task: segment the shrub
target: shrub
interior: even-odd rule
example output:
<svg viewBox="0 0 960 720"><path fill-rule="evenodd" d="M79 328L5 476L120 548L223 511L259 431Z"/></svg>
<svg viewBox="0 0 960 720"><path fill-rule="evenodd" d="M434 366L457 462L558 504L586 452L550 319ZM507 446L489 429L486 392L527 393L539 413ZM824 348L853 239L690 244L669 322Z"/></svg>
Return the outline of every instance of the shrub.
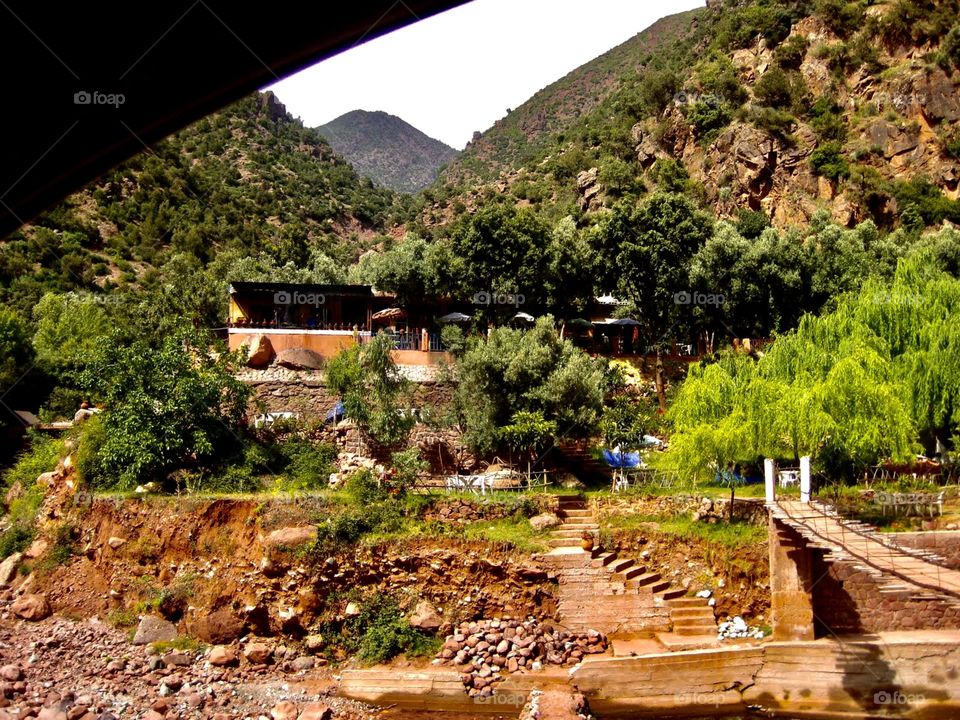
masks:
<svg viewBox="0 0 960 720"><path fill-rule="evenodd" d="M726 103L713 100L701 100L690 105L686 111L686 119L692 126L697 137L702 138L711 132L722 128L729 124L733 114L729 107Z"/></svg>
<svg viewBox="0 0 960 720"><path fill-rule="evenodd" d="M774 59L782 68L789 69L795 69L799 68L805 56L809 43L808 39L802 35L793 35L785 42L778 46L774 52Z"/></svg>
<svg viewBox="0 0 960 720"><path fill-rule="evenodd" d="M834 180L848 177L850 173L849 165L842 152L842 147L839 142L831 141L821 145L811 154L810 162L813 173Z"/></svg>
<svg viewBox="0 0 960 720"><path fill-rule="evenodd" d="M777 109L790 107L794 99L792 83L787 73L778 67L771 67L756 83L754 89L754 98L760 105Z"/></svg>
<svg viewBox="0 0 960 720"><path fill-rule="evenodd" d="M430 655L437 650L438 640L410 626L395 600L384 594L376 594L361 605L360 614L346 622L347 636L354 638L359 657L363 661L371 664L382 663L402 653L406 653L410 657Z"/></svg>
<svg viewBox="0 0 960 720"><path fill-rule="evenodd" d="M851 2L844 0L816 0L815 13L833 32L842 37L846 37L857 30L862 26L865 15L863 4L857 1Z"/></svg>
<svg viewBox="0 0 960 720"><path fill-rule="evenodd" d="M738 217L735 226L738 233L745 238L750 239L755 239L759 237L765 229L771 226L770 218L763 211L756 211L740 208L737 213Z"/></svg>

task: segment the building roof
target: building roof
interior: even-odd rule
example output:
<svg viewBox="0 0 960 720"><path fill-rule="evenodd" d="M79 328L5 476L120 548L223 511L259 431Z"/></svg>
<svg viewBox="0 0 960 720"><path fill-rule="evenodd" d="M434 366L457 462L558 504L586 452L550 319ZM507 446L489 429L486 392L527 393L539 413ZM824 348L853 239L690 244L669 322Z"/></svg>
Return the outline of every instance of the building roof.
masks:
<svg viewBox="0 0 960 720"><path fill-rule="evenodd" d="M318 294L365 297L372 297L372 287L367 285L283 283L235 281L230 283L229 294L275 293L283 292L314 293Z"/></svg>

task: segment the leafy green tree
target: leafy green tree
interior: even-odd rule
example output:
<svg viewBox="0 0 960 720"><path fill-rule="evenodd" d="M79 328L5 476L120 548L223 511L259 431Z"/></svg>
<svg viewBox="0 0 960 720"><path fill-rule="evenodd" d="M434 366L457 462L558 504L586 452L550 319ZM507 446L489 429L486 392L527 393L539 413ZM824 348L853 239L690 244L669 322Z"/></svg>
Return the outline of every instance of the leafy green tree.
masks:
<svg viewBox="0 0 960 720"><path fill-rule="evenodd" d="M232 375L239 369L239 358L220 349L213 351L210 339L205 334L191 330L182 330L163 338L157 345L141 339L129 345L109 340L82 373L82 384L103 409L100 445L92 450L91 476L87 478L95 486L129 489L139 483L156 479L179 467L213 464L230 449L235 448L251 390Z"/></svg>
<svg viewBox="0 0 960 720"><path fill-rule="evenodd" d="M570 319L584 310L592 297L596 258L584 232L578 229L572 217L566 216L558 222L553 231L545 252L547 263L544 287L546 301L552 312L564 320Z"/></svg>
<svg viewBox="0 0 960 720"><path fill-rule="evenodd" d="M70 293L66 294L46 293L34 308L33 316L36 327L33 339L37 360L45 370L55 375L78 371L94 359L100 346L116 327L106 302L121 300L120 296L106 296Z"/></svg>
<svg viewBox="0 0 960 720"><path fill-rule="evenodd" d="M33 361L34 353L30 340L29 330L25 321L14 311L0 305L0 399L10 391L14 385L29 369ZM8 421L8 413L4 411L0 415L3 419L0 423Z"/></svg>
<svg viewBox="0 0 960 720"><path fill-rule="evenodd" d="M537 465L540 454L557 435L557 423L553 420L547 420L541 411L525 411L521 410L514 413L508 425L503 426L500 430L501 437L511 449L524 454L529 475L531 467Z"/></svg>
<svg viewBox="0 0 960 720"><path fill-rule="evenodd" d="M409 382L400 373L392 357L393 344L390 336L380 332L367 343L345 349L329 362L326 369L326 381L329 387L341 397L348 418L355 422L360 431L377 442L387 445L396 444L406 437L415 421L409 410Z"/></svg>
<svg viewBox="0 0 960 720"><path fill-rule="evenodd" d="M569 342L561 339L553 326L553 317L548 315L539 318L532 330L526 331L505 327L495 328L488 337L475 339L454 369L459 382L455 392L455 406L466 440L475 451L488 452L496 449L502 437L501 429L510 424L516 412L539 412L546 422L555 422L559 436L574 437L589 435L597 425L602 408L604 372L601 362L592 359Z"/></svg>
<svg viewBox="0 0 960 720"><path fill-rule="evenodd" d="M843 154L841 143L834 141L830 141L819 145L810 156L810 164L814 174L834 180L838 180L849 176L850 172L849 166Z"/></svg>

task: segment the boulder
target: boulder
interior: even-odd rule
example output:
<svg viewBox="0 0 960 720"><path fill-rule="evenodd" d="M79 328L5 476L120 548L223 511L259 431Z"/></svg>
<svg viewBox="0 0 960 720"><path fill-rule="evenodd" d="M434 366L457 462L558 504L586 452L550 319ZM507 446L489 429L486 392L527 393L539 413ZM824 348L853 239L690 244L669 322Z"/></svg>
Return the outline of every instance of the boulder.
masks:
<svg viewBox="0 0 960 720"><path fill-rule="evenodd" d="M304 708L300 715L299 720L331 720L333 713L332 709L328 706L322 703L309 703Z"/></svg>
<svg viewBox="0 0 960 720"><path fill-rule="evenodd" d="M6 558L0 565L0 588L8 586L15 576L20 563L23 558L23 553L16 552Z"/></svg>
<svg viewBox="0 0 960 720"><path fill-rule="evenodd" d="M296 704L290 701L282 701L278 703L271 709L270 714L273 720L297 720L299 709Z"/></svg>
<svg viewBox="0 0 960 720"><path fill-rule="evenodd" d="M289 369L296 370L317 370L322 368L325 363L323 356L316 352L305 348L292 348L280 351L277 355L276 364Z"/></svg>
<svg viewBox="0 0 960 720"><path fill-rule="evenodd" d="M417 629L428 631L434 631L438 630L444 621L433 605L428 600L421 600L416 606L415 610L409 619L410 626Z"/></svg>
<svg viewBox="0 0 960 720"><path fill-rule="evenodd" d="M318 653L324 648L326 643L324 637L319 634L312 634L304 637L304 646L307 651L312 654Z"/></svg>
<svg viewBox="0 0 960 720"><path fill-rule="evenodd" d="M174 624L157 616L147 615L142 618L138 626L132 642L135 645L145 645L157 642L169 642L175 640L178 634Z"/></svg>
<svg viewBox="0 0 960 720"><path fill-rule="evenodd" d="M107 542L108 546L112 549L117 550L127 542L125 538L115 536L111 536Z"/></svg>
<svg viewBox="0 0 960 720"><path fill-rule="evenodd" d="M555 514L551 512L545 512L534 516L529 519L529 523L534 530L539 531L558 526L561 524L560 518Z"/></svg>
<svg viewBox="0 0 960 720"><path fill-rule="evenodd" d="M264 643L250 643L244 649L243 654L247 661L253 664L266 664L270 658L272 653L271 647Z"/></svg>
<svg viewBox="0 0 960 720"><path fill-rule="evenodd" d="M281 547L294 548L316 540L317 532L316 526L304 526L300 527L288 527L279 529L271 532L265 540L265 544L269 547Z"/></svg>
<svg viewBox="0 0 960 720"><path fill-rule="evenodd" d="M0 678L9 682L16 682L22 680L24 676L20 666L13 664L10 664L0 667Z"/></svg>
<svg viewBox="0 0 960 720"><path fill-rule="evenodd" d="M229 646L219 645L215 645L211 650L208 657L210 664L216 666L223 666L232 665L236 663L238 659L238 655L235 648Z"/></svg>
<svg viewBox="0 0 960 720"><path fill-rule="evenodd" d="M73 420L73 425L78 425L84 422L100 411L94 408L80 408L75 414Z"/></svg>
<svg viewBox="0 0 960 720"><path fill-rule="evenodd" d="M201 641L216 645L227 644L241 637L246 627L244 619L240 617L230 608L222 608L193 620L189 623L189 633Z"/></svg>
<svg viewBox="0 0 960 720"><path fill-rule="evenodd" d="M274 350L268 336L262 334L258 334L251 337L247 345L247 357L246 364L250 367L263 367L269 364L275 356Z"/></svg>
<svg viewBox="0 0 960 720"><path fill-rule="evenodd" d="M45 596L41 594L25 594L19 598L12 604L11 609L16 616L28 621L40 621L50 616L52 612L51 608Z"/></svg>

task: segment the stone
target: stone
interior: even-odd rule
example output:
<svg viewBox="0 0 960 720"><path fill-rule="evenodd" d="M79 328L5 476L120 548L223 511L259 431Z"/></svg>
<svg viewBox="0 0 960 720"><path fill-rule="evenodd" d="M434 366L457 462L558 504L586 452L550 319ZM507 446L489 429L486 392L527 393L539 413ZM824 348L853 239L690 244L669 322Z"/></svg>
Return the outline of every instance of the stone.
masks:
<svg viewBox="0 0 960 720"><path fill-rule="evenodd" d="M235 664L238 660L238 656L236 651L233 647L221 645L216 645L211 650L208 656L208 660L212 666L226 666Z"/></svg>
<svg viewBox="0 0 960 720"><path fill-rule="evenodd" d="M37 716L37 720L67 720L66 712L56 706L51 707L45 707L41 709Z"/></svg>
<svg viewBox="0 0 960 720"><path fill-rule="evenodd" d="M247 661L254 664L266 664L272 655L272 650L270 646L264 643L249 643L244 649L243 654Z"/></svg>
<svg viewBox="0 0 960 720"><path fill-rule="evenodd" d="M22 680L24 676L20 666L13 664L8 664L0 667L0 678L6 681L15 682Z"/></svg>
<svg viewBox="0 0 960 720"><path fill-rule="evenodd" d="M299 713L299 709L295 703L287 700L279 702L271 709L270 714L273 720L297 720Z"/></svg>
<svg viewBox="0 0 960 720"><path fill-rule="evenodd" d="M168 666L190 666L193 662L193 658L190 654L183 652L170 652L162 657L163 662Z"/></svg>
<svg viewBox="0 0 960 720"><path fill-rule="evenodd" d="M433 605L428 600L421 600L417 604L413 613L409 619L410 626L417 629L428 631L434 631L439 629L443 622L442 618Z"/></svg>
<svg viewBox="0 0 960 720"><path fill-rule="evenodd" d="M23 558L23 553L17 552L7 557L0 565L0 587L7 587L16 575L17 570Z"/></svg>
<svg viewBox="0 0 960 720"><path fill-rule="evenodd" d="M360 614L360 608L358 604L354 602L349 602L346 606L345 611L345 615L349 617L356 616Z"/></svg>
<svg viewBox="0 0 960 720"><path fill-rule="evenodd" d="M263 367L270 364L275 356L274 350L268 336L263 334L256 334L250 338L247 344L247 357L246 364L250 367Z"/></svg>
<svg viewBox="0 0 960 720"><path fill-rule="evenodd" d="M280 547L291 548L295 548L308 543L315 542L317 535L317 530L316 526L304 526L300 527L288 527L279 529L271 532L266 538L264 542L266 546L275 548Z"/></svg>
<svg viewBox="0 0 960 720"><path fill-rule="evenodd" d="M123 546L127 542L125 538L113 536L108 539L107 543L110 548L116 550Z"/></svg>
<svg viewBox="0 0 960 720"><path fill-rule="evenodd" d="M529 523L534 530L539 531L558 526L561 524L560 518L555 514L551 512L546 512L534 516L529 519Z"/></svg>
<svg viewBox="0 0 960 720"><path fill-rule="evenodd" d="M50 616L52 612L51 608L46 598L43 594L25 594L16 600L11 606L12 612L18 617L25 620L33 622L42 620Z"/></svg>
<svg viewBox="0 0 960 720"><path fill-rule="evenodd" d="M143 716L143 720L164 720L165 715L160 713L155 710L151 709L146 712Z"/></svg>
<svg viewBox="0 0 960 720"><path fill-rule="evenodd" d="M176 627L173 623L156 616L148 615L142 618L138 626L132 642L135 645L146 645L158 642L169 642L175 640L178 634Z"/></svg>
<svg viewBox="0 0 960 720"><path fill-rule="evenodd" d="M289 369L296 370L318 370L324 367L324 360L323 356L316 352L305 348L290 348L279 352L276 357L276 364Z"/></svg>
<svg viewBox="0 0 960 720"><path fill-rule="evenodd" d="M292 661L292 666L295 671L306 671L314 668L315 662L313 658L308 656L301 656Z"/></svg>
<svg viewBox="0 0 960 720"><path fill-rule="evenodd" d="M305 705L299 717L299 720L331 720L333 716L333 712L330 707L322 703L310 703Z"/></svg>
<svg viewBox="0 0 960 720"><path fill-rule="evenodd" d="M189 634L204 642L216 645L223 645L234 641L242 636L246 628L246 621L231 609L227 607L212 612L194 619L188 624Z"/></svg>
<svg viewBox="0 0 960 720"><path fill-rule="evenodd" d="M326 644L324 637L319 634L312 634L304 637L304 648L310 653L314 654L322 650Z"/></svg>

